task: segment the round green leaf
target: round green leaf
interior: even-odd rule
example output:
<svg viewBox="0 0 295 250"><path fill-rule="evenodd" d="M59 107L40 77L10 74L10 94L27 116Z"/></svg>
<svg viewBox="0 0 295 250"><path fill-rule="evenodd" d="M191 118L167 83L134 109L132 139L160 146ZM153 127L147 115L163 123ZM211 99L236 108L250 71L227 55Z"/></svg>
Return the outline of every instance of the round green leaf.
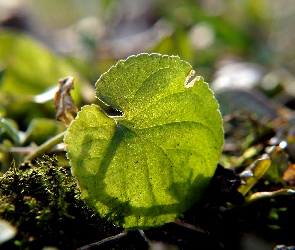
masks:
<svg viewBox="0 0 295 250"><path fill-rule="evenodd" d="M173 220L197 201L201 199L215 171L223 143L223 135L222 122L217 103L207 84L201 78L197 78L191 82L187 82L192 73L190 64L174 56L164 56L157 54L140 54L120 61L107 72L100 77L96 84L96 94L99 99L123 113L121 117L109 117L96 105L84 106L76 118L71 124L65 137L66 148L73 172L77 179L82 192L82 198L102 216L107 218L117 225L127 228L146 228L160 226Z"/></svg>

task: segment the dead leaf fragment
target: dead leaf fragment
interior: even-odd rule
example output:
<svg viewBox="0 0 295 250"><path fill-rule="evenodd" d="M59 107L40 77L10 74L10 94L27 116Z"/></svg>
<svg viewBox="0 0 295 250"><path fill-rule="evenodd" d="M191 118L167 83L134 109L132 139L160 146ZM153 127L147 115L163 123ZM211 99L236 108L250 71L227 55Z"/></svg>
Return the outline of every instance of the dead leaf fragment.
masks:
<svg viewBox="0 0 295 250"><path fill-rule="evenodd" d="M284 172L283 179L285 182L292 186L295 186L295 164L290 164L286 171Z"/></svg>
<svg viewBox="0 0 295 250"><path fill-rule="evenodd" d="M195 71L193 70L192 69L186 78L185 82L185 86L186 88L190 88L193 87L196 82L200 80L201 77L199 76L197 76L192 79L191 78L195 75Z"/></svg>
<svg viewBox="0 0 295 250"><path fill-rule="evenodd" d="M74 82L75 78L70 76L67 77L59 79L59 88L57 92L55 93L54 102L54 106L56 109L56 120L61 121L63 121L65 125L69 125L69 124L74 118L71 112L75 112L79 111L73 100L71 96L70 91L74 89Z"/></svg>

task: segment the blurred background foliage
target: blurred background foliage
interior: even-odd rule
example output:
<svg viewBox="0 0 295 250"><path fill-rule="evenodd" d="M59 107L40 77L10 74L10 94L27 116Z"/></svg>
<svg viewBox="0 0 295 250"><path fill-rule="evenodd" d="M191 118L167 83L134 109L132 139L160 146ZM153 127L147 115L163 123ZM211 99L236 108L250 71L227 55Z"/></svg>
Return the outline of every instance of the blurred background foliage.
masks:
<svg viewBox="0 0 295 250"><path fill-rule="evenodd" d="M82 1L74 0L0 0L0 118L5 119L5 126L0 127L0 132L2 143L2 152L6 152L16 143L11 141L5 128L9 124L14 124L10 128L18 137L18 146L28 145L28 138L35 138L32 142L38 145L65 128L59 123L54 121L55 113L53 106L53 98L58 86L58 79L70 75L76 78L75 89L72 94L78 107L88 103L98 102L94 96L94 84L101 74L118 60L142 52L152 52L177 55L191 63L198 75L202 75L211 86L220 104L223 115L229 114L234 111L247 108L259 118L276 118L284 106L294 111L295 105L295 25L295 3L291 0L274 1L262 0L177 0L173 1L163 0L86 0ZM43 131L45 135L32 137L28 134L33 126ZM44 122L44 118L53 120L49 123Z"/></svg>
<svg viewBox="0 0 295 250"><path fill-rule="evenodd" d="M0 17L1 27L0 34L1 104L1 116L22 117L22 129L35 116L44 116L44 112L38 112L41 106L49 117L54 115L44 103L50 100L43 96L36 100L35 96L57 85L58 78L73 74L77 79L75 99L80 104L93 101L93 94L90 90L100 75L119 59L141 52L158 52L164 54L175 54L190 62L198 74L203 75L216 91L224 87L262 90L272 97L280 93L280 100L287 100L281 97L283 89L288 94L289 102L295 96L294 78L295 34L295 3L291 0L274 1L236 0L177 0L173 1L163 0L121 0L87 0L83 1L67 0L51 1L25 0L1 0L0 5ZM38 105L36 110L35 105L16 106L29 100ZM13 112L23 112L30 108L35 112L25 112L27 117Z"/></svg>
<svg viewBox="0 0 295 250"><path fill-rule="evenodd" d="M177 55L190 62L198 75L202 75L211 86L220 104L221 110L224 116L237 110L246 109L260 118L274 119L282 114L292 121L295 104L295 25L295 3L291 0L272 1L264 0L177 0L173 1L163 0L86 0L82 1L74 0L0 0L0 116L2 123L0 130L2 152L8 152L12 146L25 146L29 144L28 138L35 138L30 142L39 145L66 128L54 120L53 98L58 86L58 79L70 75L75 77L76 81L73 97L78 107L89 103L98 102L94 96L94 84L101 74L118 60L142 52L152 52ZM7 127L17 136L17 143L10 138ZM32 128L38 128L38 136L31 136ZM51 119L51 122L44 122L44 119Z"/></svg>

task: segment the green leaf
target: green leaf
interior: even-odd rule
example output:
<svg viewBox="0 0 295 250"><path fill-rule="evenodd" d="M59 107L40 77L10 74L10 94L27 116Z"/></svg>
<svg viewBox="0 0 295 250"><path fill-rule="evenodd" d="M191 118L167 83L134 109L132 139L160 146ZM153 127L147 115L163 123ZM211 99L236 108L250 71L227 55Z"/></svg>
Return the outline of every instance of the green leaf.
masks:
<svg viewBox="0 0 295 250"><path fill-rule="evenodd" d="M20 139L19 135L17 131L17 124L12 120L8 119L0 118L0 140L1 140L6 137L5 134L10 138L11 138L13 142L17 145L20 143Z"/></svg>
<svg viewBox="0 0 295 250"><path fill-rule="evenodd" d="M271 160L271 165L267 170L264 176L265 179L277 184L278 184L282 183L284 174L290 164L289 161L289 157L288 155L282 147L278 146L273 146L268 149L267 153L268 153Z"/></svg>
<svg viewBox="0 0 295 250"><path fill-rule="evenodd" d="M287 196L291 195L294 196L295 194L295 190L291 189L281 189L274 191L270 192L264 191L266 192L256 192L246 197L246 201L244 205L245 206L257 201L259 201L265 199L272 199L278 196Z"/></svg>
<svg viewBox="0 0 295 250"><path fill-rule="evenodd" d="M4 113L4 115L17 121L20 126L26 127L32 119L39 117L44 117L44 112L49 117L53 118L55 115L55 111L52 107L52 103L45 103L49 100L44 96L39 95L53 86L58 86L58 79L67 76L71 75L77 78L78 84L75 85L75 89L72 94L77 106L81 101L81 86L85 85L86 81L81 77L73 67L62 58L57 56L42 44L25 34L20 32L4 30L0 32L0 112ZM38 100L33 96L38 95ZM54 98L54 94L52 94L52 99ZM39 103L34 103L35 100Z"/></svg>
<svg viewBox="0 0 295 250"><path fill-rule="evenodd" d="M201 199L215 171L223 142L222 120L218 109L218 105L209 88L202 78L197 78L185 87L187 80L192 73L190 64L174 56L164 56L157 54L140 54L120 61L107 72L100 77L96 84L96 94L99 99L116 109L120 110L123 115L119 117L109 117L96 105L84 106L74 121L70 124L65 139L67 152L72 168L72 172L76 177L82 192L83 199L102 216L106 217L114 223L127 228L146 228L159 226L172 221L194 203Z"/></svg>
<svg viewBox="0 0 295 250"><path fill-rule="evenodd" d="M240 176L244 181L245 183L240 186L238 190L244 197L250 190L261 178L267 171L269 168L271 164L271 159L266 155L259 159L258 159L241 173Z"/></svg>
<svg viewBox="0 0 295 250"><path fill-rule="evenodd" d="M34 118L30 123L25 134L25 137L23 142L22 143L23 145L27 145L28 143L33 142L39 145L43 143L51 137L55 135L59 132L64 131L65 129L63 124L57 121L51 119L45 118Z"/></svg>
<svg viewBox="0 0 295 250"><path fill-rule="evenodd" d="M4 69L0 86L0 90L4 92L22 94L20 95L31 94L38 94L42 92L47 88L58 84L58 79L70 75L78 75L64 60L58 57L40 43L29 36L19 32L4 31L0 33L0 62Z"/></svg>

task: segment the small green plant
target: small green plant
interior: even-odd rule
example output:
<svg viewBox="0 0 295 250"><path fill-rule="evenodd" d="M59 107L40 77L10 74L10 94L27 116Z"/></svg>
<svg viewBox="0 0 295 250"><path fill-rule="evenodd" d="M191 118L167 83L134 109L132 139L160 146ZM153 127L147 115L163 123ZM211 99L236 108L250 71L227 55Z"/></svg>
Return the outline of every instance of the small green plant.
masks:
<svg viewBox="0 0 295 250"><path fill-rule="evenodd" d="M78 182L82 192L82 197L88 205L101 215L117 225L126 228L146 228L159 226L172 221L189 208L194 203L201 199L215 171L223 143L222 121L217 102L208 86L201 77L193 78L194 72L190 64L175 56L170 56L155 54L140 54L120 61L100 77L96 84L96 96L104 103L120 111L123 115L113 117L109 116L97 105L84 106L75 119L70 125L64 139L69 160L72 167L72 171Z"/></svg>

